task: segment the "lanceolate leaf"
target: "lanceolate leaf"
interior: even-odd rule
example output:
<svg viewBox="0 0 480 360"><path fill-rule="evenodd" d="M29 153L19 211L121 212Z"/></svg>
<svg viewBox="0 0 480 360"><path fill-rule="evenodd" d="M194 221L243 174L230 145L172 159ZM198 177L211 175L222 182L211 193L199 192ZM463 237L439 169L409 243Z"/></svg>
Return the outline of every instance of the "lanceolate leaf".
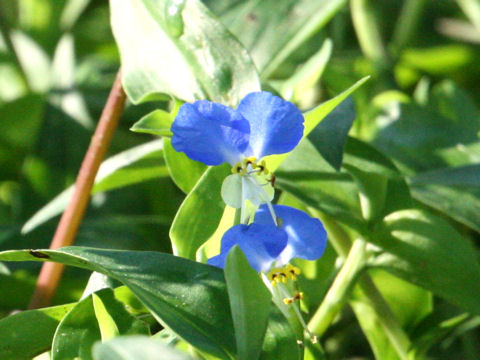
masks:
<svg viewBox="0 0 480 360"><path fill-rule="evenodd" d="M188 342L202 350L223 357L235 354L235 340L226 287L223 273L220 269L166 254L153 252L103 250L78 247L68 247L54 251L50 250L40 251L8 251L0 253L0 261L53 261L100 272L120 281L128 287L144 304L160 322L171 329Z"/></svg>
<svg viewBox="0 0 480 360"><path fill-rule="evenodd" d="M177 213L171 228L170 233L174 254L191 259L195 259L196 252L200 246L210 238L216 230L224 211L225 206L221 196L221 190L222 182L229 173L229 165L210 167L202 176L195 186L185 199Z"/></svg>
<svg viewBox="0 0 480 360"><path fill-rule="evenodd" d="M247 52L242 46L199 0L111 0L112 28L121 53L123 82L127 94L132 102L137 103L147 100L160 93L174 96L185 101L207 98L214 101L232 105L236 105L247 93L260 89L259 79L255 68Z"/></svg>
<svg viewBox="0 0 480 360"><path fill-rule="evenodd" d="M234 324L237 349L237 359L242 360L257 359L261 351L263 342L272 305L271 295L261 279L259 274L251 267L241 249L237 245L228 253L225 268L225 274Z"/></svg>
<svg viewBox="0 0 480 360"><path fill-rule="evenodd" d="M305 120L304 126L305 126L303 138L307 137L318 124L351 94L367 81L370 77L364 77L347 89L333 98L319 105L312 110L304 114ZM266 157L269 170L274 171L285 159L290 153L287 154L273 155Z"/></svg>
<svg viewBox="0 0 480 360"><path fill-rule="evenodd" d="M162 153L163 145L162 140L156 140L151 142L137 146L115 155L103 162L96 177L94 187L93 185L92 194L102 191L107 191L159 177L167 175L167 168L164 166ZM22 228L22 233L27 233L54 217L62 213L71 197L74 189L72 185L39 210L26 222Z"/></svg>
<svg viewBox="0 0 480 360"><path fill-rule="evenodd" d="M77 303L61 321L56 331L52 346L52 360L69 360L78 357L86 360L92 359L91 348L96 341L105 340L109 337L120 334L149 334L146 324L138 320L127 312L123 305L115 299L113 290L107 288L99 291L89 296Z"/></svg>
<svg viewBox="0 0 480 360"><path fill-rule="evenodd" d="M373 260L374 265L379 266L407 280L423 287L470 312L480 315L480 267L474 250L470 243L445 221L425 211L417 210L402 210L387 216L382 224L373 235L372 241L386 251Z"/></svg>
<svg viewBox="0 0 480 360"><path fill-rule="evenodd" d="M6 359L27 360L50 349L50 348L55 331L60 321L75 304L67 304L58 306L35 310L24 311L14 315L9 316L0 320L0 337L2 340L0 343L0 359Z"/></svg>
<svg viewBox="0 0 480 360"><path fill-rule="evenodd" d="M93 349L93 356L95 360L193 360L190 356L175 349L167 345L161 341L146 337L147 336L126 336L113 339L105 343L96 343Z"/></svg>

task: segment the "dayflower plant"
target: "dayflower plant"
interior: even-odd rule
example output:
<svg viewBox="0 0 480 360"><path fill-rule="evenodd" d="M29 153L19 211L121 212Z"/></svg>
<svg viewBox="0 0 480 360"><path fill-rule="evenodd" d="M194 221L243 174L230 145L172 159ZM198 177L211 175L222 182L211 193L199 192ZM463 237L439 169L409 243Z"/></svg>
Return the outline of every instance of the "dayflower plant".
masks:
<svg viewBox="0 0 480 360"><path fill-rule="evenodd" d="M232 165L232 174L226 178L222 187L222 196L227 205L241 209L241 223L234 226L225 233L222 239L220 254L208 260L208 263L220 267L224 267L227 254L235 244L242 249L250 264L258 272L269 273L270 280L274 283L295 278L300 270L291 266L284 270L280 269L294 258L314 260L322 256L326 245L326 233L320 221L299 210L286 206L272 205L273 191L266 190L272 178L262 157L273 154L281 154L293 150L303 136L303 116L298 108L293 104L267 92L255 92L247 95L235 110L224 105L204 100L181 106L172 126L172 145L178 151L184 152L189 158L211 165L219 165L226 162ZM253 223L247 208L249 202L259 209L255 212Z"/></svg>

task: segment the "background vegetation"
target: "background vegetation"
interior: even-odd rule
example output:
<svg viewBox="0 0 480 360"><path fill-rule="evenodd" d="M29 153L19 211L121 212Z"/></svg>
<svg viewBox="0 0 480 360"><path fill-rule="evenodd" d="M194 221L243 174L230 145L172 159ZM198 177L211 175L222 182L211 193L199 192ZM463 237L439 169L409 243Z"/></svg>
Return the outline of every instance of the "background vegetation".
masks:
<svg viewBox="0 0 480 360"><path fill-rule="evenodd" d="M413 239L420 244L426 237L440 244L433 269L423 269L421 256L410 273L400 260L377 257L371 263L403 274L403 280L379 269L370 274L416 346L416 356L443 359L478 359L480 355L480 313L478 262L480 222L480 86L480 4L474 0L363 0L341 1L291 0L273 1L205 0L205 4L248 50L261 76L262 86L296 102L304 112L340 93L365 76L372 77L330 116L354 121L346 145L342 173L332 169L341 163L342 148L336 153L326 134L346 132L351 124L333 125L309 136L328 164L315 170L314 175L324 175L313 182L292 172L297 157L278 170L278 185L289 197L289 201L339 221L348 235L359 231L352 187L352 176L363 177L348 165L388 178L387 210L375 217L411 207L420 212L390 218L388 224L401 232L404 219L427 219L433 226ZM109 3L98 0L1 0L0 13L0 250L47 248L69 196L61 192L72 185L120 64L119 50L111 31ZM122 154L105 166L94 187L91 202L76 240L76 245L113 249L172 251L168 231L190 185L172 181L159 141L154 135L129 131L135 122L155 109L169 110L168 97L157 98L134 106L129 101L107 155ZM355 288L351 300L321 340L330 358L396 358L393 349L374 330L377 325L355 314L372 311L361 302L361 289ZM34 288L40 262L0 263L0 317L27 307ZM319 305L336 272L336 251L331 247L315 267L316 277L303 279L305 288L311 287L310 310ZM90 272L68 266L53 304L77 302L86 285ZM374 198L380 189L370 177L365 192ZM310 157L312 149L304 148L294 156ZM433 278L431 287L418 287L406 282L425 284ZM374 245L389 247L379 239ZM461 273L467 267L473 275Z"/></svg>

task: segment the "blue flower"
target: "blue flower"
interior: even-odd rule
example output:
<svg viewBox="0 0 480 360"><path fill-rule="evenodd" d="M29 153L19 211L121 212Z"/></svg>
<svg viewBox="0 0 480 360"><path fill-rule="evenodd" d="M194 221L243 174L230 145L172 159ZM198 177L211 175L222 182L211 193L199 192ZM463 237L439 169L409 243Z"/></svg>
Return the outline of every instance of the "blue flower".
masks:
<svg viewBox="0 0 480 360"><path fill-rule="evenodd" d="M249 225L242 224L234 226L225 233L222 239L220 254L208 260L207 263L219 267L224 267L227 254L234 245L238 245L242 249L250 264L258 272L266 272L274 266L278 267L287 264L291 259L296 258L315 260L322 256L326 247L327 235L325 229L320 221L297 209L280 205L272 205L277 218L278 225L275 224L268 206L264 204L256 211L254 222Z"/></svg>
<svg viewBox="0 0 480 360"><path fill-rule="evenodd" d="M304 119L299 109L293 104L267 92L252 92L242 99L236 110L220 104L204 100L183 104L180 108L171 128L173 135L171 141L173 147L179 152L183 152L191 159L202 162L207 165L218 165L227 162L233 166L248 158L260 159L268 155L285 153L293 150L303 136L303 125Z"/></svg>

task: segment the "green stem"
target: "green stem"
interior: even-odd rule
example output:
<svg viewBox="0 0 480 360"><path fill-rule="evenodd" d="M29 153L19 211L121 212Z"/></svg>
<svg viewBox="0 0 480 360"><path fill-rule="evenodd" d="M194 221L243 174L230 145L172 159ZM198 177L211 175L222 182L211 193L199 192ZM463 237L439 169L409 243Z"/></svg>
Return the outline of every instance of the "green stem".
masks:
<svg viewBox="0 0 480 360"><path fill-rule="evenodd" d="M406 46L415 34L424 7L426 3L426 0L406 0L396 23L391 43L392 48L396 55Z"/></svg>
<svg viewBox="0 0 480 360"><path fill-rule="evenodd" d="M402 360L408 359L408 352L411 346L410 341L398 322L390 308L368 274L364 273L358 281L358 285L361 289L364 296L371 305L375 312L377 318L393 346ZM350 257L349 251L351 240L344 230L340 227L336 221L329 216L313 209L308 209L317 217L321 219L327 231L330 242L340 257L344 258L348 255ZM314 326L314 321L326 321L324 320L317 320L323 315L318 314L323 305L323 302L310 322L310 328L319 335L321 335ZM332 285L329 294L332 289L334 285ZM334 284L338 280L335 279Z"/></svg>
<svg viewBox="0 0 480 360"><path fill-rule="evenodd" d="M367 258L366 243L359 239L354 242L348 255L341 269L327 293L321 305L310 321L309 327L317 336L322 336L331 324L348 299L356 278L364 267Z"/></svg>
<svg viewBox="0 0 480 360"><path fill-rule="evenodd" d="M364 295L369 301L372 304L376 314L382 327L397 353L402 360L408 360L408 352L411 346L410 340L401 327L392 311L370 277L368 276L363 276L360 280L358 284Z"/></svg>
<svg viewBox="0 0 480 360"><path fill-rule="evenodd" d="M351 13L354 27L358 38L359 44L365 56L378 65L382 65L388 62L388 57L386 49L382 41L375 15L370 0L350 0L351 9Z"/></svg>

